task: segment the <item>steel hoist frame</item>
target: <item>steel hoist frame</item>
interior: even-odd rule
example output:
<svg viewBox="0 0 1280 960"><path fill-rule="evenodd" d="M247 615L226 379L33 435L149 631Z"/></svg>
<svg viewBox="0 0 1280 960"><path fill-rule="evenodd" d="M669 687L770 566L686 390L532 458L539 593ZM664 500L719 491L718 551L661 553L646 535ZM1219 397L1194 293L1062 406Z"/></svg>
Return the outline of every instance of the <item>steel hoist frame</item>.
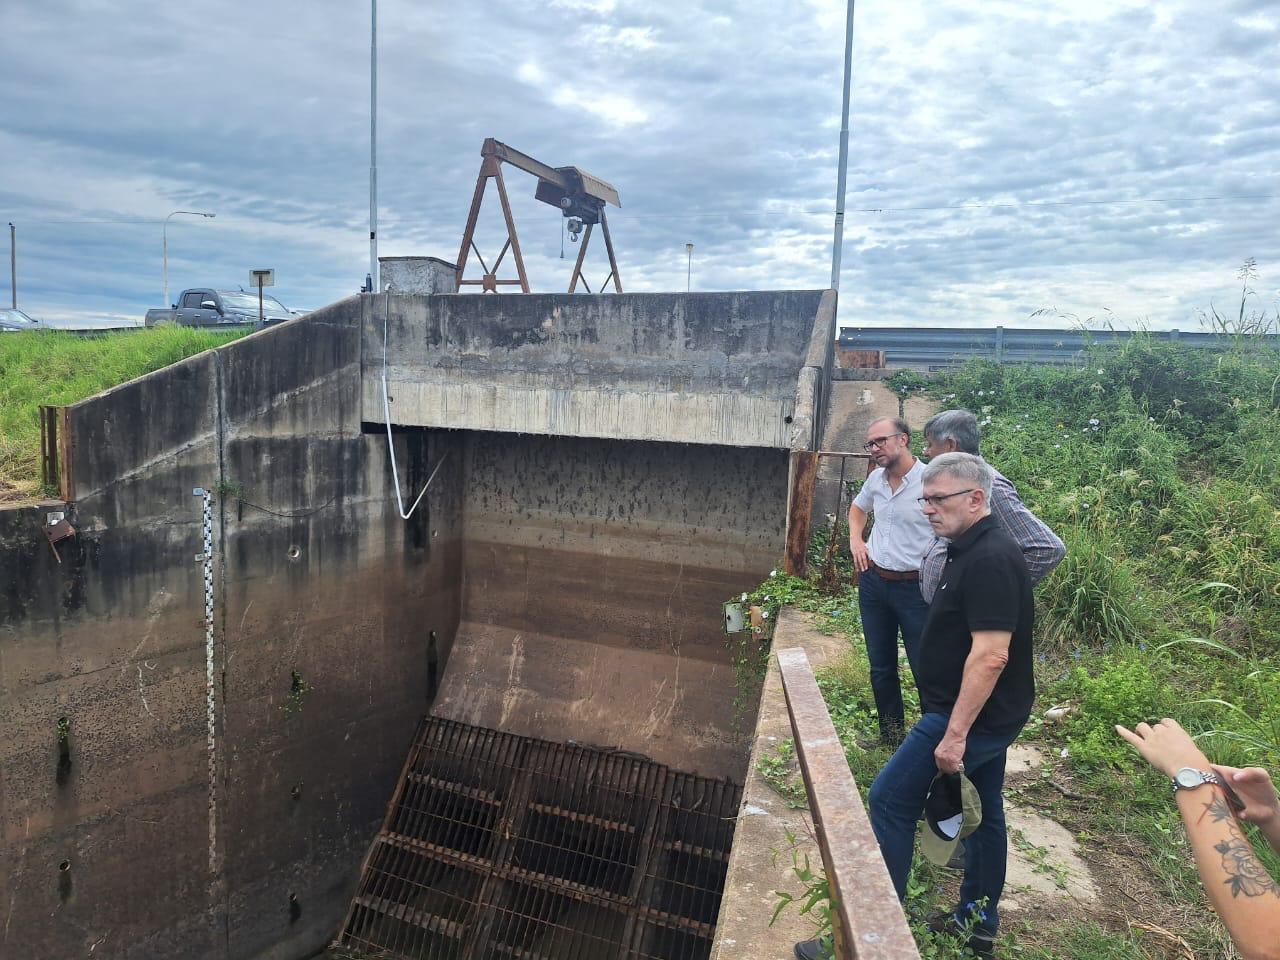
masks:
<svg viewBox="0 0 1280 960"><path fill-rule="evenodd" d="M592 292L583 273L586 252L596 224L600 225L610 265L610 273L597 292L602 292L612 282L615 292L623 292L615 253L604 207L609 203L620 207L619 194L613 186L575 167L551 167L492 138L486 138L481 149L482 161L457 260L456 275L458 287L480 286L484 292L497 292L501 286L518 286L524 294L531 292L501 165L505 162L538 178L535 198L558 208L569 221L572 233L575 220L580 230L585 224L585 230L567 292L574 293L580 280L588 293ZM475 243L474 233L489 180L495 181L507 232L506 241L492 267L487 264ZM512 254L518 278L499 279L498 270L508 251ZM485 273L478 279L466 279L464 275L469 257L473 251Z"/></svg>

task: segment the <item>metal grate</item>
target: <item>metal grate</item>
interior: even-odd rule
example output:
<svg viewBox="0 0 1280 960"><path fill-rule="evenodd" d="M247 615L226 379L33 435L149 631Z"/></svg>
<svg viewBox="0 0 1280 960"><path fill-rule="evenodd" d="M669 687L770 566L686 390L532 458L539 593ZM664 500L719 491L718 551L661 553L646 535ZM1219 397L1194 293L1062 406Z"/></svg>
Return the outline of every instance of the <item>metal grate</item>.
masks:
<svg viewBox="0 0 1280 960"><path fill-rule="evenodd" d="M661 958L665 960L698 960L710 954L741 790L738 785L682 773L635 755L553 743L429 717L421 724L382 828L366 858L360 884L336 945L381 956L433 960Z"/></svg>

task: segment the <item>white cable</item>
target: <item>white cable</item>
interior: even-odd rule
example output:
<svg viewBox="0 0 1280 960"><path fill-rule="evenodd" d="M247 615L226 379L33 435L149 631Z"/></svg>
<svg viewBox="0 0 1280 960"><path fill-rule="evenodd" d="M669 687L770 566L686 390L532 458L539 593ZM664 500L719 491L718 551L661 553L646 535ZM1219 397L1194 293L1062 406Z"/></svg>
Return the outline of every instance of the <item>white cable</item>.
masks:
<svg viewBox="0 0 1280 960"><path fill-rule="evenodd" d="M398 511L403 521L411 518L448 454L443 455L429 476L424 486L406 513L401 491L396 458L393 445L387 376L387 351L390 295L391 289L389 284L384 294L386 298L386 309L384 315L381 382L388 451L391 463Z"/></svg>

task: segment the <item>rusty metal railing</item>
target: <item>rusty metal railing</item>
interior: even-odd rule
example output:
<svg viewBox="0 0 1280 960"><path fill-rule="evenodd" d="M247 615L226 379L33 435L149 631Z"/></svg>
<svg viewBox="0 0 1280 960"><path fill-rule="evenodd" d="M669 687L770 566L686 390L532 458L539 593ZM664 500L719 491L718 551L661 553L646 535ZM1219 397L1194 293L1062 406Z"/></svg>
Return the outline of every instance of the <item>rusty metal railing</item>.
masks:
<svg viewBox="0 0 1280 960"><path fill-rule="evenodd" d="M798 451L792 453L791 484L789 492L787 534L784 562L784 570L792 576L804 576L807 569L807 554L811 532L812 515L817 484L820 480L835 479L819 476L819 462L824 459L840 459L840 473L832 541L841 517L848 459L866 460L869 473L871 463L869 453L830 451Z"/></svg>
<svg viewBox="0 0 1280 960"><path fill-rule="evenodd" d="M803 648L779 650L777 656L798 758L807 794L831 897L831 912L837 960L919 960L919 953L883 861L880 850L841 745Z"/></svg>

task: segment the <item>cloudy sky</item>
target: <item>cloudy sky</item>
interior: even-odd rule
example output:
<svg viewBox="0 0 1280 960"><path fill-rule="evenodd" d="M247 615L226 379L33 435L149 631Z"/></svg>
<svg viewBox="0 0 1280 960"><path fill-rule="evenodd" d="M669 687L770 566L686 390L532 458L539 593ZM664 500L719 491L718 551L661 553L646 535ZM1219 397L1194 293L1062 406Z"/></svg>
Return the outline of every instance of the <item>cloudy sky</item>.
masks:
<svg viewBox="0 0 1280 960"><path fill-rule="evenodd" d="M1280 6L1273 0L1160 0L858 0L840 324L1070 326L1075 320L1197 329L1197 310L1239 305L1241 262L1257 258L1251 308L1274 311L1280 284L1280 71ZM493 136L554 165L575 164L615 184L624 205L610 216L626 290L683 290L690 241L694 290L828 286L839 130L845 3L841 0L382 0L379 4L379 253L455 258L485 136ZM0 5L0 220L17 224L19 306L53 321L135 318L162 301L161 222L173 209L216 211L216 220L175 216L168 228L170 288L247 285L250 268L274 267L277 295L289 306L314 309L358 289L368 268L369 3L365 0L182 1L4 0ZM508 183L534 290L564 290L572 265L555 210L532 200L534 179L511 170ZM489 260L500 245L497 202L486 203L480 245ZM607 272L593 243L592 288Z"/></svg>

